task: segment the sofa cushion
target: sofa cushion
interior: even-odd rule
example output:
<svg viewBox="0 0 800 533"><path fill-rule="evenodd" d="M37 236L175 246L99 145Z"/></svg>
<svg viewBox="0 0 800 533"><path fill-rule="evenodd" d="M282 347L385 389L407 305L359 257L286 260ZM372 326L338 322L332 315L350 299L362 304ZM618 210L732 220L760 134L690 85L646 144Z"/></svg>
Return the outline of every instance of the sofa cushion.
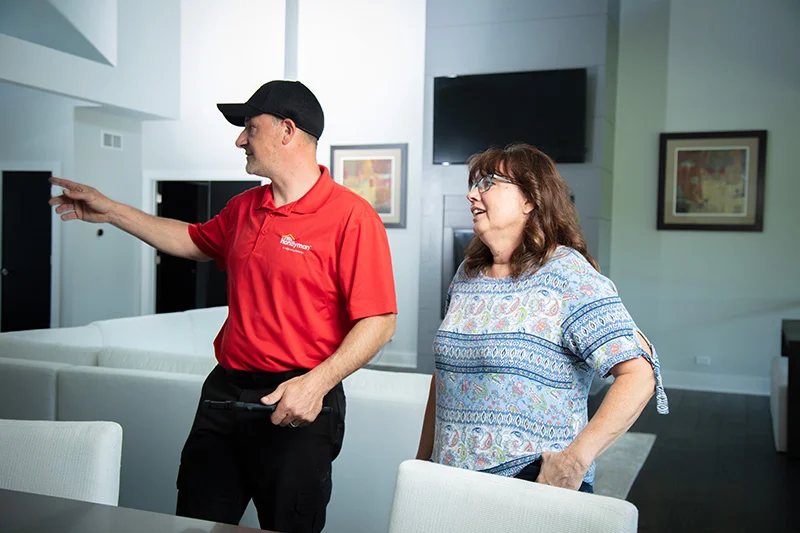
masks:
<svg viewBox="0 0 800 533"><path fill-rule="evenodd" d="M21 337L5 335L0 335L0 357L56 362L75 365L88 365L93 366L97 364L97 354L100 348L99 346L85 346L43 342Z"/></svg>
<svg viewBox="0 0 800 533"><path fill-rule="evenodd" d="M56 420L56 390L57 372L61 369L71 367L67 364L42 361L35 361L22 359L0 358L0 419L37 420Z"/></svg>
<svg viewBox="0 0 800 533"><path fill-rule="evenodd" d="M176 501L176 479L182 447L190 429L198 403L204 376L196 375L97 367L70 367L59 372L57 390L58 420L104 420L117 422L122 426L124 435L119 500L119 506L174 514Z"/></svg>
<svg viewBox="0 0 800 533"><path fill-rule="evenodd" d="M41 342L80 346L101 346L102 341L99 329L92 324L86 326L29 330L3 333L0 337L19 338Z"/></svg>
<svg viewBox="0 0 800 533"><path fill-rule="evenodd" d="M216 366L217 360L212 356L185 354L178 354L120 347L108 347L100 350L98 357L98 366L105 367L179 373L206 375Z"/></svg>
<svg viewBox="0 0 800 533"><path fill-rule="evenodd" d="M124 347L175 353L192 353L194 343L192 335L191 325L188 315L182 312L140 316L100 321L92 323L100 330L103 346L114 347Z"/></svg>
<svg viewBox="0 0 800 533"><path fill-rule="evenodd" d="M228 315L228 306L191 310L184 312L190 319L192 331L192 337L194 342L193 353L200 355L214 355L214 348L213 343Z"/></svg>
<svg viewBox="0 0 800 533"><path fill-rule="evenodd" d="M386 401L406 401L414 403L426 403L431 379L431 375L408 372L400 372L377 370L362 368L344 379L343 383L348 398L354 396L374 398Z"/></svg>
<svg viewBox="0 0 800 533"><path fill-rule="evenodd" d="M432 376L421 374L360 369L344 380L347 404L345 437L340 455L333 464L333 495L327 511L326 531L356 533L370 533L387 530L398 466L402 461L415 458ZM358 502L358 512L353 512L353 502Z"/></svg>

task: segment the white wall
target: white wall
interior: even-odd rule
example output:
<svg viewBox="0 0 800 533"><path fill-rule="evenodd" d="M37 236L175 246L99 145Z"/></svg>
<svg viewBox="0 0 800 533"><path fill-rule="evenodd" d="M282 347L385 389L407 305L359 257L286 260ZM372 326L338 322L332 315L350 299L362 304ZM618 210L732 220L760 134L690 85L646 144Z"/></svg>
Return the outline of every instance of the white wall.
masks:
<svg viewBox="0 0 800 533"><path fill-rule="evenodd" d="M213 0L182 0L180 27L180 109L178 121L145 121L142 126L142 162L143 176L139 197L134 205L150 213L154 212L155 180L248 180L254 178L244 172L245 160L242 150L234 146L240 130L226 121L215 105L221 102L244 102L265 82L283 77L285 1L281 0L241 0L232 3ZM140 273L141 313L155 313L155 294L154 249L142 244L139 251L141 259Z"/></svg>
<svg viewBox="0 0 800 533"><path fill-rule="evenodd" d="M83 102L13 85L0 84L0 114L3 118L0 134L0 161L54 162L60 166L62 177L82 180L95 185L113 198L132 204L140 198L141 156L138 122L81 107ZM83 325L93 320L139 314L138 284L139 250L132 238L108 225L93 225L74 222L58 222L55 228L61 237L60 258L60 326ZM99 147L101 128L124 134L124 151L113 151ZM101 228L105 231L102 238L95 234Z"/></svg>
<svg viewBox="0 0 800 533"><path fill-rule="evenodd" d="M441 166L432 164L433 78L440 76L587 67L589 98L587 111L589 155L585 164L560 164L559 169L576 196L576 203L589 250L605 270L608 266L610 231L611 158L605 155L604 133L613 132L613 107L606 103L607 97L613 104L613 95L606 92L606 53L609 7L605 0L579 0L568 2L553 0L528 1L524 0L428 0L424 128L422 218L423 230L420 243L421 267L418 333L418 368L432 371L432 343L441 320L442 260L445 226L471 228L466 192L467 167L463 165Z"/></svg>
<svg viewBox="0 0 800 533"><path fill-rule="evenodd" d="M8 36L0 33L0 80L40 89L66 96L115 107L140 116L175 117L178 109L179 38L180 0L120 0L117 6L118 24L117 65L103 64ZM81 17L82 24L101 23L102 18ZM94 40L105 33L102 27L94 31L86 30ZM238 30L244 26L240 20ZM76 10L71 16L79 16Z"/></svg>
<svg viewBox="0 0 800 533"><path fill-rule="evenodd" d="M116 65L118 46L118 0L104 0L99 2L95 0L49 0L50 4L54 6L99 53L105 61L112 65Z"/></svg>
<svg viewBox="0 0 800 533"><path fill-rule="evenodd" d="M63 173L72 175L73 170L73 139L72 122L74 106L82 102L35 90L0 82L0 146L0 161L56 161L60 163Z"/></svg>
<svg viewBox="0 0 800 533"><path fill-rule="evenodd" d="M62 177L86 182L117 199L137 205L141 203L141 187L141 153L137 123L120 117L177 116L179 68L180 6L178 0L118 1L118 43L116 68L0 34L0 80L10 81L0 90L3 120L0 124L0 160L60 161ZM61 326L81 325L91 320L139 313L140 308L137 283L140 251L133 240L110 228L104 228L105 236L96 237L97 227L74 222L58 226L61 236ZM134 135L128 136L124 152L113 154L99 152L99 129L102 124ZM76 105L93 105L89 102L98 102L106 112L102 115L85 115L76 121L74 109ZM96 28L95 37L103 33L103 28ZM85 23L91 23L91 18L83 17Z"/></svg>
<svg viewBox="0 0 800 533"><path fill-rule="evenodd" d="M180 65L179 69L180 83L178 121L146 121L143 126L143 167L146 172L171 171L219 172L221 177L233 175L237 180L245 176L243 151L233 145L239 130L227 122L215 106L220 102L244 102L265 82L283 77L284 35L284 0L239 0L235 2L220 2L216 0L182 0L180 23Z"/></svg>
<svg viewBox="0 0 800 533"><path fill-rule="evenodd" d="M135 281L139 279L140 261L139 248L134 238L109 224L89 224L73 221L64 223L65 244L65 260L62 266L62 278L65 282L62 289L65 318L63 326L82 325L97 320L138 315L140 307L138 286ZM141 122L109 114L97 109L76 108L74 126L75 178L96 185L104 194L120 202L136 205L141 195ZM111 132L122 136L122 149L104 148L101 143L102 132ZM102 236L97 235L99 230L104 231Z"/></svg>
<svg viewBox="0 0 800 533"><path fill-rule="evenodd" d="M421 229L420 195L422 184L424 59L425 55L425 0L389 0L378 2L367 0L344 0L333 2L322 0L299 0L297 77L317 95L325 112L326 126L319 144L318 161L330 167L330 145L408 143L407 225L405 229L387 229L392 253L399 312L394 339L386 348L380 362L414 366L416 357L419 268L419 237Z"/></svg>
<svg viewBox="0 0 800 533"><path fill-rule="evenodd" d="M0 163L12 163L15 170L54 170L64 175L71 174L74 168L73 137L72 119L75 106L82 102L0 82ZM64 284L59 267L70 254L61 245L66 239L67 233L60 221L56 221L53 228L56 247L53 248L55 277L53 281L53 287ZM59 309L52 309L51 316L60 318L60 325L67 323L70 317L65 316L61 294L55 294L53 300Z"/></svg>
<svg viewBox="0 0 800 533"><path fill-rule="evenodd" d="M800 238L800 212L795 205L800 193L794 159L800 140L800 75L796 56L800 46L800 4L791 0L738 1L708 0L699 4L688 0L622 0L621 18L616 148L614 172L611 273L630 311L660 351L666 386L762 393L767 393L770 358L779 354L780 319L800 317ZM655 230L659 132L768 129L764 231L759 233L662 231ZM709 368L695 365L695 355L711 356Z"/></svg>

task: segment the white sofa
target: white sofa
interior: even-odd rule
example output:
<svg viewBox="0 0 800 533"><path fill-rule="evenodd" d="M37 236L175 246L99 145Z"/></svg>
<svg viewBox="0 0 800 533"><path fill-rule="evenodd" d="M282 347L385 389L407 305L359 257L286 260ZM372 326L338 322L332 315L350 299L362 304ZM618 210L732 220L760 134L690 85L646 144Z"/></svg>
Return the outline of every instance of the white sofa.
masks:
<svg viewBox="0 0 800 533"><path fill-rule="evenodd" d="M191 426L205 376L216 365L212 343L227 314L226 307L101 321L86 326L0 334L0 418L75 421L107 420L119 423L123 429L122 461L120 475L119 506L173 514L177 494L175 485L181 449ZM344 380L347 402L346 430L342 451L333 466L333 491L325 529L325 533L379 533L387 531L399 463L415 457L430 381L430 375L362 369ZM259 527L252 503L242 519L242 526Z"/></svg>
<svg viewBox="0 0 800 533"><path fill-rule="evenodd" d="M55 420L106 420L120 423L124 433L119 500L120 506L173 514L176 497L175 481L182 447L191 425L205 375L215 366L212 342L227 313L226 307L101 321L86 326L0 334L0 418ZM346 432L342 452L334 464L332 496L325 531L331 533L373 533L387 530L398 464L415 456L430 380L427 375L361 369L344 381L347 398ZM241 524L259 527L252 503Z"/></svg>

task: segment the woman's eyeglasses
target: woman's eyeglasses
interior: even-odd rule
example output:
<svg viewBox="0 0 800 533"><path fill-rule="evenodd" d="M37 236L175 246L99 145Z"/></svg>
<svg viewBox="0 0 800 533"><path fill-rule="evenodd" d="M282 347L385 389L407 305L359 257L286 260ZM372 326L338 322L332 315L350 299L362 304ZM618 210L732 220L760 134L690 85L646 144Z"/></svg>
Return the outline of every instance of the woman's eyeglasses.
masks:
<svg viewBox="0 0 800 533"><path fill-rule="evenodd" d="M482 194L489 190L495 183L495 181L501 181L509 183L514 183L512 180L502 176L495 174L491 173L482 177L475 182L470 188L470 192L476 188Z"/></svg>

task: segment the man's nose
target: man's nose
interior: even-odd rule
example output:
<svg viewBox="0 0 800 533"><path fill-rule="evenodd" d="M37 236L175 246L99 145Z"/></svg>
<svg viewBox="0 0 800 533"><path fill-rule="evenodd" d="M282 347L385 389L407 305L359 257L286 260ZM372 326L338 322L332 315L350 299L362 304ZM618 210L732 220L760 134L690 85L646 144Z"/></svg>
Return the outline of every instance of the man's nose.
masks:
<svg viewBox="0 0 800 533"><path fill-rule="evenodd" d="M238 148L243 148L245 147L247 143L247 139L246 130L242 130L242 131L237 138L235 143Z"/></svg>

